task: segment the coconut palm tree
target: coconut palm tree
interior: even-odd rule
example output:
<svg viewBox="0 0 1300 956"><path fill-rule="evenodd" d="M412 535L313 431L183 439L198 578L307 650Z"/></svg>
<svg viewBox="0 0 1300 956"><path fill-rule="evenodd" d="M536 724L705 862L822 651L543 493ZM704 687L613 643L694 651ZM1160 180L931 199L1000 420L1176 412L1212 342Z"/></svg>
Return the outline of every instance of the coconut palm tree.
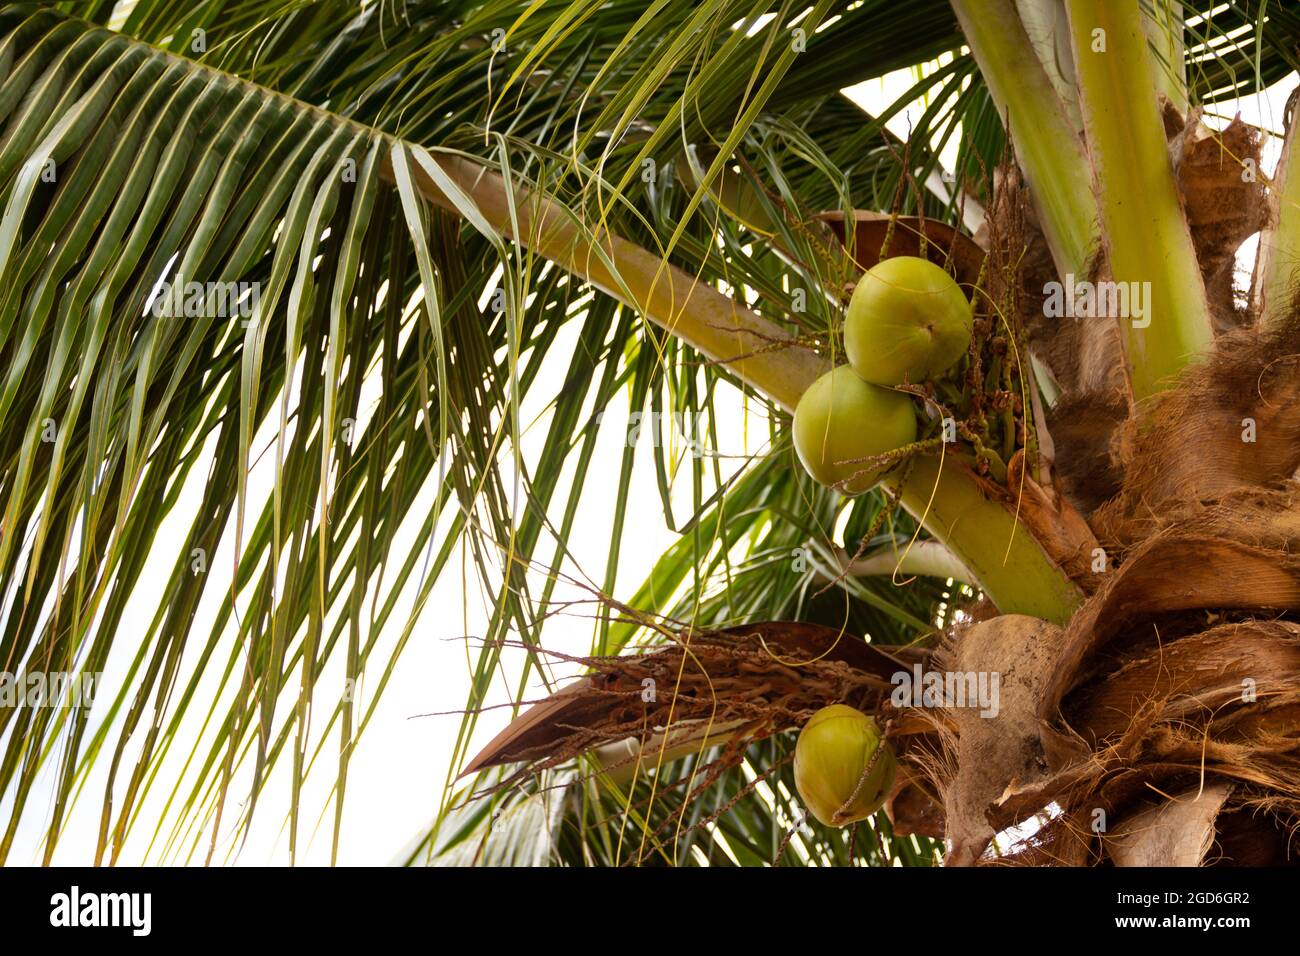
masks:
<svg viewBox="0 0 1300 956"><path fill-rule="evenodd" d="M48 861L75 808L100 806L97 862L115 862L130 839L159 857L217 861L219 838L246 831L270 787L288 790L290 853L320 818L339 836L352 754L439 580L471 571L495 589L452 762L466 772L405 862L618 864L1248 863L1286 861L1300 804L1300 568L1290 546L1296 465L1293 268L1300 246L1300 176L1261 165L1268 131L1208 119L1297 69L1300 17L1280 3L1150 0L857 0L851 3L239 0L72 0L0 5L0 645L6 673L120 673L90 707L0 707L1 859L23 820L40 819ZM843 361L843 313L862 271L899 254L931 258L955 277L974 304L972 345L949 377L901 385L919 420L917 440L870 464L884 479L857 496L813 482L792 454L789 415L812 382ZM831 702L874 713L899 761L893 791L872 819L840 830L807 819L792 781L796 729ZM635 469L653 469L676 540L633 594L616 589ZM629 427L664 439L623 442L604 576L584 580L570 542L593 533L584 499L600 436ZM898 674L997 675L996 717L950 699L900 699ZM578 587L594 635L581 680L556 686L551 634ZM518 718L476 754L469 742L509 652L525 660L512 688ZM907 67L916 84L873 116L839 91ZM742 402L763 441L734 468L718 429ZM310 773L333 775L326 807L303 800ZM1260 234L1249 280L1234 271L1239 246ZM904 140L888 124L915 101L924 105ZM170 548L167 580L149 581L146 558ZM162 820L141 813L147 795L162 793ZM603 415L624 395L635 421Z"/></svg>

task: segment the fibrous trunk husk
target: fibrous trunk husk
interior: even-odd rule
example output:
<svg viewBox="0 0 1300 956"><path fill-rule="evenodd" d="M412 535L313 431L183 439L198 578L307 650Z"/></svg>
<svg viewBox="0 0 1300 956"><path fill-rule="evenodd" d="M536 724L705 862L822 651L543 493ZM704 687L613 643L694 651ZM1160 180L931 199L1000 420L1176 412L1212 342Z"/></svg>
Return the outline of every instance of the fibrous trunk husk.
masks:
<svg viewBox="0 0 1300 956"><path fill-rule="evenodd" d="M1001 672L1002 697L996 718L954 707L932 716L941 748L927 764L945 804L950 865L998 862L1039 865L1195 865L1216 862L1289 862L1298 854L1292 836L1300 821L1300 555L1300 484L1291 477L1300 461L1300 379L1290 369L1297 351L1295 331L1246 328L1221 335L1216 352L1132 422L1121 489L1093 514L1092 525L1109 553L1101 583L1064 629L1012 615L994 618L956 632L939 665L962 671ZM993 836L1038 820L1028 835ZM1255 425L1243 434L1243 417Z"/></svg>
<svg viewBox="0 0 1300 956"><path fill-rule="evenodd" d="M1046 414L1055 450L1055 474L1066 497L1087 517L1121 490L1126 474L1136 412L1128 389L1122 330L1114 318L1079 318L1048 316L1044 308L1046 284L1067 279L1057 275L1017 171L1010 163L998 171L1000 189L989 215L989 234L1014 247L1006 251L1019 261L1024 320L1033 352L1047 368L1059 397ZM1201 271L1216 333L1223 335L1252 324L1246 304L1247 291L1234 285L1237 249L1269 222L1267 191L1260 170L1262 135L1237 117L1219 132L1205 126L1199 108L1184 115L1166 101L1163 105L1171 162ZM1103 255L1084 265L1072 280L1095 282L1110 277Z"/></svg>

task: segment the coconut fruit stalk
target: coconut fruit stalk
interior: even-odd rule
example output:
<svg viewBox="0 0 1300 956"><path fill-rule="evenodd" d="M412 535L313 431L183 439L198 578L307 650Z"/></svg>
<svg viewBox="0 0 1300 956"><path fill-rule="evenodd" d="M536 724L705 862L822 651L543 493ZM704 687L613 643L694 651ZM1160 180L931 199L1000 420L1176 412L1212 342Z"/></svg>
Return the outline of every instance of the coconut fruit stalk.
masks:
<svg viewBox="0 0 1300 956"><path fill-rule="evenodd" d="M973 320L971 304L955 280L941 267L923 258L901 256L882 260L859 280L850 302L844 328L844 346L851 366L864 380L884 387L933 380L948 370L966 353L972 336Z"/></svg>
<svg viewBox="0 0 1300 956"><path fill-rule="evenodd" d="M802 729L796 747L794 762L795 787L810 812L823 825L841 827L869 817L880 808L892 788L896 771L895 757L874 719L848 705L835 704L818 711Z"/></svg>
<svg viewBox="0 0 1300 956"><path fill-rule="evenodd" d="M882 455L916 441L917 429L913 404L906 394L879 387L863 381L849 366L840 366L818 378L801 397L795 411L793 429L795 448L806 470L819 482L852 493L859 493L872 487L888 467L873 467L866 459Z"/></svg>

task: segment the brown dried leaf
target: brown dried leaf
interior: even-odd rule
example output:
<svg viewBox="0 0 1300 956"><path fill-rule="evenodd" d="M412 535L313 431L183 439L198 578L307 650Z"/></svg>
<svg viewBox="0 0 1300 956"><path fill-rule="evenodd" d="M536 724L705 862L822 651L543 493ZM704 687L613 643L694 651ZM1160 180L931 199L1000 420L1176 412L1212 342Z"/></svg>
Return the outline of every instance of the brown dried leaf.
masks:
<svg viewBox="0 0 1300 956"><path fill-rule="evenodd" d="M497 764L540 761L548 766L598 747L642 737L655 749L666 741L672 749L747 725L755 739L799 725L799 718L826 704L850 698L853 705L875 710L893 672L926 658L927 651L909 648L884 648L825 626L795 622L763 622L682 636L681 642L641 654L582 660L596 671L528 708L490 742L464 768L461 777ZM643 701L644 679L655 681L655 701ZM670 713L673 731L666 734Z"/></svg>
<svg viewBox="0 0 1300 956"><path fill-rule="evenodd" d="M1136 634L1143 638L1152 637L1160 615L1190 609L1227 609L1300 608L1300 556L1207 535L1164 533L1134 551L1103 587L1076 614L1068 627L1059 658L1039 705L1039 717L1051 720L1069 690L1091 675L1096 654L1118 636Z"/></svg>
<svg viewBox="0 0 1300 956"><path fill-rule="evenodd" d="M1149 711L1143 722L1150 723L1155 719L1222 728L1238 722L1239 712L1244 711L1251 717L1245 727L1234 727L1234 732L1257 734L1278 719L1272 704L1283 696L1300 696L1300 625L1279 621L1251 621L1225 624L1173 640L1144 643L1140 651L1122 656L1094 680L1070 693L1063 708L1068 724L1095 749L1114 742L1132 730L1137 716ZM1258 701L1245 700L1243 690L1252 689Z"/></svg>
<svg viewBox="0 0 1300 956"><path fill-rule="evenodd" d="M938 220L909 216L892 217L888 215L857 209L854 214L855 232L854 260L865 273L882 259L900 256L922 256L949 269L961 285L972 285L978 280L985 255L984 250L969 236ZM845 241L845 215L838 210L818 214L814 219L827 223L841 243ZM885 247L887 237L890 245Z"/></svg>
<svg viewBox="0 0 1300 956"><path fill-rule="evenodd" d="M1117 867L1154 866L1195 867L1201 864L1214 841L1216 819L1233 789L1231 784L1224 782L1209 783L1202 789L1188 791L1154 806L1128 816L1101 836L1107 852Z"/></svg>
<svg viewBox="0 0 1300 956"><path fill-rule="evenodd" d="M1214 132L1201 122L1202 110L1192 109L1181 129L1170 140L1170 154L1182 196L1186 218L1203 276L1216 332L1226 332L1247 322L1247 310L1236 305L1233 285L1236 251L1247 238L1261 230L1268 222L1267 192L1260 171L1262 138L1258 130L1236 118L1221 132Z"/></svg>

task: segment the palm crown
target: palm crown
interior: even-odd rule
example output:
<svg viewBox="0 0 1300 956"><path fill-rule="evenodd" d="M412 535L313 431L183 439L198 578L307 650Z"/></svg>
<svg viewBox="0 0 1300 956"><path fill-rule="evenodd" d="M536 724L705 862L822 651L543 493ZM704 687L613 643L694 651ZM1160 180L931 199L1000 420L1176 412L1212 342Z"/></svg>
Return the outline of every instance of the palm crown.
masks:
<svg viewBox="0 0 1300 956"><path fill-rule="evenodd" d="M1073 837L1096 804L1121 820L1151 813L1123 779L1184 785L1190 756L1163 711L1143 735L1094 717L1117 702L1084 693L1109 667L1146 677L1150 647L1113 623L1141 604L1181 643L1189 675L1209 659L1211 626L1230 627L1247 673L1289 694L1291 625L1262 619L1298 601L1281 580L1266 598L1208 593L1200 603L1162 599L1158 574L1172 547L1207 539L1206 581L1284 553L1283 504L1270 497L1248 542L1230 532L1243 489L1276 495L1290 472L1278 392L1240 414L1237 386L1288 354L1289 253L1300 248L1286 158L1270 181L1250 130L1207 137L1193 110L1261 90L1295 70L1300 18L1261 4L991 2L843 3L389 3L137 0L0 6L0 413L0 572L5 670L101 672L114 654L127 675L91 708L0 708L6 854L20 820L45 813L47 859L72 813L100 801L99 860L114 861L129 838L166 857L216 859L218 840L247 828L268 785L290 790L289 848L322 812L339 835L352 751L458 547L494 593L452 762L480 772L412 843L410 862L935 863L945 826L954 859L978 859L993 833L985 808L1016 779L998 829L1047 813L1034 851L1083 861L1112 852ZM973 293L977 324L964 379L917 392L923 432L877 489L853 498L816 484L794 463L788 415L810 383L842 358L841 322L853 282L879 258L909 252L938 260ZM914 664L985 669L1058 644L1023 691L1051 772L1020 773L1025 727L988 744L1005 762L975 779L966 753L989 729L948 712L888 711L901 773L886 811L847 831L806 824L793 789L793 729L822 704L844 700L885 715L891 673ZM471 763L470 740L509 646L524 650L514 696L552 675L543 629L579 576L566 543L586 527L582 497L607 407L622 394L644 423L719 450L718 426L743 393L765 438L739 468L656 440L650 456L625 443L605 573L587 586L595 618L588 677L517 723ZM1283 821L1300 794L1283 712L1239 714L1211 733L1224 816L1265 805ZM1200 473L1173 446L1189 399L1273 426L1268 460ZM1037 290L1065 275L1150 283L1154 325L1045 323ZM653 467L675 542L634 594L615 593L633 469ZM144 618L132 602L163 522L197 488L170 576ZM912 90L872 117L839 91L891 71L924 65ZM1222 262L1262 226L1261 261L1244 307ZM176 780L158 772L188 718L205 726ZM1001 638L940 642L958 607ZM310 772L336 776L327 807L302 805ZM905 142L885 125L918 97L926 104ZM1201 201L1230 182L1244 190L1234 216ZM523 453L532 409L548 424L540 453ZM140 820L146 793L168 792L161 821ZM1100 478L1083 467L1131 435ZM54 779L48 812L31 798L41 773ZM1220 704L1223 688L1193 685L1182 697ZM1097 751L1120 761L1089 777L1078 770ZM690 489L690 516L674 509L673 489ZM271 470L264 494L249 479L263 461ZM369 674L365 699L343 692Z"/></svg>

